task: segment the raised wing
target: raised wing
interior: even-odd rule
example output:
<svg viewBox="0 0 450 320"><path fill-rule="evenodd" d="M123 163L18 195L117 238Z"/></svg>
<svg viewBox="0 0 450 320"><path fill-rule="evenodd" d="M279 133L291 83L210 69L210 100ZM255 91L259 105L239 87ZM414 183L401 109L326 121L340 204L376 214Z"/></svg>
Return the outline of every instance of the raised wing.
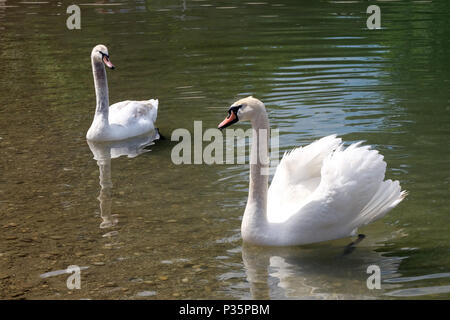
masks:
<svg viewBox="0 0 450 320"><path fill-rule="evenodd" d="M314 233L321 234L320 241L336 239L354 234L357 228L381 217L398 204L407 193L402 192L398 182L384 181L386 164L377 150L371 150L369 146L360 146L361 143L355 143L345 149L341 146L325 159L322 167L320 184L302 205L298 207L297 212L286 221L286 225L297 226L298 238L304 237L310 240L316 238Z"/></svg>
<svg viewBox="0 0 450 320"><path fill-rule="evenodd" d="M300 208L320 183L321 175L321 171L324 159L328 156L340 145L342 140L334 135L330 135L314 142L304 147L299 147L284 155L277 168L271 184L268 191L268 218L270 222L281 222L286 220Z"/></svg>

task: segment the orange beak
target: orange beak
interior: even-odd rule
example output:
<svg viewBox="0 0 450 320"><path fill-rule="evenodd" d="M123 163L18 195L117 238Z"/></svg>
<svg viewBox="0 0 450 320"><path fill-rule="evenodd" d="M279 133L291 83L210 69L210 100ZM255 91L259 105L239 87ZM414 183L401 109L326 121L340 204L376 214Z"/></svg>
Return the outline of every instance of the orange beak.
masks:
<svg viewBox="0 0 450 320"><path fill-rule="evenodd" d="M112 61L110 61L108 56L104 55L103 57L103 61L107 67L111 69L115 69L115 66L110 62Z"/></svg>
<svg viewBox="0 0 450 320"><path fill-rule="evenodd" d="M229 126L238 121L238 118L234 111L230 111L230 113L227 118L222 121L218 126L218 129L222 130L223 129Z"/></svg>

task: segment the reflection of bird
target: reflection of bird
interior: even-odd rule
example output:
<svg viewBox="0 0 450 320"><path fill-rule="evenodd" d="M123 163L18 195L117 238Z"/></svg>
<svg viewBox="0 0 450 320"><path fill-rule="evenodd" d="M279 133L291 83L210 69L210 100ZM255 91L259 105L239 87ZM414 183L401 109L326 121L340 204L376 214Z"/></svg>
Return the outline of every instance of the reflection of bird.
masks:
<svg viewBox="0 0 450 320"><path fill-rule="evenodd" d="M100 214L103 221L100 225L100 229L109 228L117 224L118 220L117 216L113 216L111 213L112 197L112 191L111 168L111 162L110 158L108 159L97 160L97 164L99 168L100 176L100 184L101 188L100 193L98 197L100 204Z"/></svg>
<svg viewBox="0 0 450 320"><path fill-rule="evenodd" d="M95 88L97 105L93 121L87 133L86 138L93 141L115 141L137 136L147 133L155 129L154 124L157 118L158 100L152 99L145 101L123 101L109 106L109 100L107 79L104 65L113 70L114 66L109 59L108 49L102 45L98 45L92 50L91 57Z"/></svg>
<svg viewBox="0 0 450 320"><path fill-rule="evenodd" d="M121 156L126 156L130 158L134 158L140 154L150 151L146 147L153 144L154 140L159 139L159 134L157 130L154 130L147 135L121 141L111 142L101 142L87 141L99 168L99 177L101 189L98 199L100 203L100 213L103 221L100 225L100 228L109 228L117 224L118 220L117 216L111 214L112 194L111 163L111 159L120 157Z"/></svg>
<svg viewBox="0 0 450 320"><path fill-rule="evenodd" d="M250 182L248 199L242 222L241 229L243 240L257 244L280 246L305 244L341 238L356 234L358 228L382 217L405 197L406 192L402 191L398 181L384 180L386 165L381 154L357 142L344 149L339 138L334 135L323 138L305 147L295 149L285 155L278 166L271 185L268 190L268 154L269 122L264 104L253 96L236 101L228 110L228 116L219 126L220 130L240 120L249 120L254 130L250 159Z"/></svg>
<svg viewBox="0 0 450 320"><path fill-rule="evenodd" d="M395 276L402 258L392 257L384 257L370 247L362 247L350 255L342 255L343 240L326 245L314 245L298 247L267 247L255 246L244 243L242 250L242 256L247 280L250 286L251 299L371 299L381 295L397 286L383 282L382 290L369 290L366 285L367 279L370 275L366 272L369 265L378 265L383 272L383 280ZM372 241L371 246L375 245Z"/></svg>

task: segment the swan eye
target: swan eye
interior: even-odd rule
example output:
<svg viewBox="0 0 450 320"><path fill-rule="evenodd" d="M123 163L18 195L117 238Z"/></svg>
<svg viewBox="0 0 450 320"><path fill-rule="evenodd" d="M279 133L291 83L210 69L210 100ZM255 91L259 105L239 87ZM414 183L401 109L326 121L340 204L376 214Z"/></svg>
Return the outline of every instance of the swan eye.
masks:
<svg viewBox="0 0 450 320"><path fill-rule="evenodd" d="M230 116L232 111L237 117L238 110L243 107L243 105L240 105L231 107L230 108L228 111L228 115Z"/></svg>
<svg viewBox="0 0 450 320"><path fill-rule="evenodd" d="M104 53L105 52L100 51L99 52L102 56L102 58L106 56L108 59L109 57L109 55Z"/></svg>

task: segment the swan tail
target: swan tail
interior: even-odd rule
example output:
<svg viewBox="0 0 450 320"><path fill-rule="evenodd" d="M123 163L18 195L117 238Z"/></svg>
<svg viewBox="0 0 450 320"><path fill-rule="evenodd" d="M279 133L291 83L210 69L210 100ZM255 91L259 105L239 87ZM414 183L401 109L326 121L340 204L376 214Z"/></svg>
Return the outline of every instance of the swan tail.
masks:
<svg viewBox="0 0 450 320"><path fill-rule="evenodd" d="M387 212L398 204L406 194L401 192L399 181L385 180L386 163L383 156L369 146L361 146L362 141L353 144L346 148L340 146L324 161L321 184L316 191L320 194L325 195L326 219L332 224L340 223L344 226L343 233L353 230L353 235L358 228L384 216ZM330 217L330 212L334 213Z"/></svg>
<svg viewBox="0 0 450 320"><path fill-rule="evenodd" d="M395 207L406 197L408 193L404 190L402 191L399 181L386 180L381 183L377 191L371 200L367 204L363 209L360 214L355 221L358 226L364 226L379 219L383 217L391 210Z"/></svg>
<svg viewBox="0 0 450 320"><path fill-rule="evenodd" d="M157 99L149 99L148 101L157 111L159 104L159 100Z"/></svg>
<svg viewBox="0 0 450 320"><path fill-rule="evenodd" d="M152 113L152 119L153 123L156 122L157 115L159 103L159 100L157 99L151 99L147 101L149 102L149 103L154 109L154 111Z"/></svg>

